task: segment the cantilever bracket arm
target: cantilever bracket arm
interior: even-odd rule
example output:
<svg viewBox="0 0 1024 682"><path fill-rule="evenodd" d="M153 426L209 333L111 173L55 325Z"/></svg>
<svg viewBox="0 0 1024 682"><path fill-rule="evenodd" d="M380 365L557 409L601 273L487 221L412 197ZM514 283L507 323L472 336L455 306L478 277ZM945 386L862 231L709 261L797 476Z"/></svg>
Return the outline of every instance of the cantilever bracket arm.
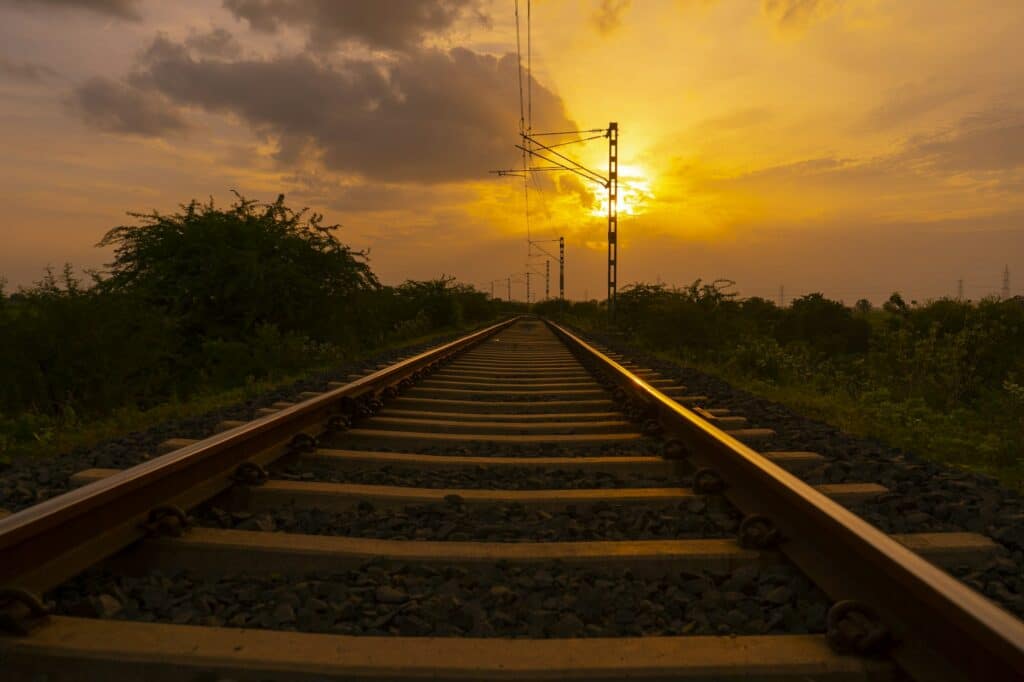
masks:
<svg viewBox="0 0 1024 682"><path fill-rule="evenodd" d="M584 171L597 177L602 177L600 174L587 168L575 160L557 151L551 146L545 144L535 139L528 133L521 133L521 137L525 140L553 154L568 163ZM580 139L580 142L585 141Z"/></svg>
<svg viewBox="0 0 1024 682"><path fill-rule="evenodd" d="M544 254L551 258L558 258L551 253L546 249L538 244L543 242L531 241L529 243L531 247L535 247ZM559 241L557 240L545 240L548 241Z"/></svg>
<svg viewBox="0 0 1024 682"><path fill-rule="evenodd" d="M604 187L608 187L609 181L595 172L588 169L582 166L578 169L562 164L535 151L520 145L516 145L516 148L521 150L533 156L555 165L567 171L572 172L584 178L597 183Z"/></svg>

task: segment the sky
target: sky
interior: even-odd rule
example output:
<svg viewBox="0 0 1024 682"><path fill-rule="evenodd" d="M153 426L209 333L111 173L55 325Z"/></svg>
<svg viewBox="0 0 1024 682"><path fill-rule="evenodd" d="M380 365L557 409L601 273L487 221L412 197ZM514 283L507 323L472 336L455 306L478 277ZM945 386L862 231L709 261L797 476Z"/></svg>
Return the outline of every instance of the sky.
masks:
<svg viewBox="0 0 1024 682"><path fill-rule="evenodd" d="M133 221L126 212L171 212L194 197L229 204L232 190L265 202L285 193L288 204L322 213L344 242L369 254L371 265L385 283L450 275L502 296L511 275L515 299L525 297L523 273L532 269L533 297L543 296L544 248L557 255L557 237L566 239L566 293L571 299L604 297L606 257L605 189L572 173L537 172L529 181L488 171L519 167L520 77L527 123L536 132L603 129L614 120L620 127L619 283L731 280L739 293L787 300L817 290L837 299L882 301L894 290L916 300L956 295L959 280L968 299L998 293L1008 265L1014 294L1024 291L1024 2L1009 0L540 0L519 2L522 69L517 58L515 0L178 0L0 0L0 273L10 289L38 280L47 265L100 269L112 254L95 246L107 229ZM559 149L600 174L607 174L607 139L601 138ZM541 242L529 259L527 236Z"/></svg>

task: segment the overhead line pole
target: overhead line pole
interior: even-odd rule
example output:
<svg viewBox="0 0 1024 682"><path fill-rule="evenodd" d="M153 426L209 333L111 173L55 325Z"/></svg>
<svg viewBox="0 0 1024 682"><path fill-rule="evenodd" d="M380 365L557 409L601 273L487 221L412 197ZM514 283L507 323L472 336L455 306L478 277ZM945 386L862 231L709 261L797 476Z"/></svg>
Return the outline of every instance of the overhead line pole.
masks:
<svg viewBox="0 0 1024 682"><path fill-rule="evenodd" d="M618 180L618 122L610 122L609 127L609 163L608 186L608 294L609 319L614 320L617 289L617 237L618 233L617 214Z"/></svg>
<svg viewBox="0 0 1024 682"><path fill-rule="evenodd" d="M520 133L525 144L515 145L523 154L543 160L552 166L536 168L529 167L524 163L523 169L514 169L490 171L498 175L515 175L559 169L574 173L593 182L598 183L608 191L607 221L608 231L607 296L609 320L614 321L617 294L618 264L618 168L619 130L617 122L610 122L608 127L604 132L609 141L608 158L608 178L557 151L552 147L564 145L545 145L534 138L549 133ZM534 146L557 157L552 158L533 148Z"/></svg>
<svg viewBox="0 0 1024 682"><path fill-rule="evenodd" d="M524 192L528 245L527 261L533 255L529 247L533 244L529 213L529 194L528 183L529 173L553 171L560 169L572 172L604 187L608 192L608 250L607 297L609 321L613 323L617 293L618 255L618 157L619 131L617 122L610 122L608 129L598 129L534 133L532 123L532 2L527 0L527 55L526 66L527 86L525 102L523 88L523 67L520 28L519 0L515 0L516 47L520 114L519 127L520 137L523 143L514 146L522 152L522 169L490 171L500 176L511 175L524 178ZM608 172L607 178L553 148L595 139L598 135L547 145L537 140L536 136L565 135L579 136L601 132L609 141ZM564 300L564 239L560 239L560 298ZM552 165L547 167L530 167L527 162L528 157L538 158ZM550 296L549 285L550 262L547 266L546 296ZM536 151L535 147L554 155L558 161ZM527 302L529 303L529 273L527 273Z"/></svg>
<svg viewBox="0 0 1024 682"><path fill-rule="evenodd" d="M531 303L531 275L543 276L543 273L537 270L532 270L529 263L525 263L525 273L527 292L527 304Z"/></svg>
<svg viewBox="0 0 1024 682"><path fill-rule="evenodd" d="M557 258L559 265L559 299L564 300L565 296L565 237L561 235L558 239L540 240L534 240L531 244L551 258L557 257L540 244L553 243L557 242L559 246Z"/></svg>
<svg viewBox="0 0 1024 682"><path fill-rule="evenodd" d="M559 297L563 302L565 299L565 244L564 237L559 237Z"/></svg>

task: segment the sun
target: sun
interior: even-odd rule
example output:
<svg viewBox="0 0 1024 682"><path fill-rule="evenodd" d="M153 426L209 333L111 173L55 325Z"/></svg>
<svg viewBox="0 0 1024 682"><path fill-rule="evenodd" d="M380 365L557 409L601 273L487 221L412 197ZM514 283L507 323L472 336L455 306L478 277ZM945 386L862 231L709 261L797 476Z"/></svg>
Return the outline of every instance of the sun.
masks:
<svg viewBox="0 0 1024 682"><path fill-rule="evenodd" d="M619 214L630 215L638 215L644 213L650 202L654 198L650 176L643 166L636 164L619 164L619 175L617 207ZM608 209L608 197L606 188L597 187L593 189L597 206L591 211L594 216L606 216Z"/></svg>

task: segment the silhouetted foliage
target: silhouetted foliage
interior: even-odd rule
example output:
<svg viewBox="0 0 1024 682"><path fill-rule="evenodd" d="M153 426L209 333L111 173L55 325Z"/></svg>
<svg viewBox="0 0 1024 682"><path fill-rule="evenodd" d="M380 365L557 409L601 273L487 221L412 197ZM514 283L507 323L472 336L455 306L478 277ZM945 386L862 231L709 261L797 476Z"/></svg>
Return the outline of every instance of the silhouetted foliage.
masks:
<svg viewBox="0 0 1024 682"><path fill-rule="evenodd" d="M341 243L319 215L288 209L282 196L266 206L240 197L226 209L193 201L174 214L131 214L139 222L110 230L99 244L114 247L114 261L86 286L66 267L60 275L48 270L43 280L9 295L0 287L0 376L4 377L0 408L0 455L6 441L39 437L38 422L100 417L125 406L146 408L171 398L184 398L197 392L237 387L251 380L279 377L343 359L346 355L390 341L422 336L435 330L488 321L509 307L449 278L384 287L377 279L362 254Z"/></svg>
<svg viewBox="0 0 1024 682"><path fill-rule="evenodd" d="M360 253L354 252L331 234L338 226L322 226L322 216L287 208L283 195L267 206L241 197L227 210L217 209L212 200L204 205L194 201L172 215L131 213L141 224L113 228L98 245L114 247L115 258L101 287L110 292L130 292L178 320L185 333L225 339L248 338L261 325L273 325L283 332L299 331L326 338L338 317L349 312L360 294L381 286Z"/></svg>
<svg viewBox="0 0 1024 682"><path fill-rule="evenodd" d="M646 283L628 287L620 293L616 319L617 330L654 351L669 352L700 364L712 365L730 373L823 396L841 394L858 403L878 421L898 425L903 436L916 438L919 444L949 453L969 451L982 461L1004 464L1018 460L1024 447L1024 347L1024 307L1015 300L988 299L975 303L942 298L924 305L908 304L895 292L879 310L863 299L850 309L817 293L799 298L783 309L762 298L740 300L717 285L698 282L680 290ZM538 310L583 326L602 327L608 314L604 307L592 304L546 304ZM966 439L956 425L967 418L1003 431L980 442Z"/></svg>
<svg viewBox="0 0 1024 682"><path fill-rule="evenodd" d="M775 336L780 343L806 343L814 349L827 354L866 352L870 331L868 324L863 318L854 318L852 311L839 302L829 300L819 293L812 293L794 300L784 315L779 319Z"/></svg>

